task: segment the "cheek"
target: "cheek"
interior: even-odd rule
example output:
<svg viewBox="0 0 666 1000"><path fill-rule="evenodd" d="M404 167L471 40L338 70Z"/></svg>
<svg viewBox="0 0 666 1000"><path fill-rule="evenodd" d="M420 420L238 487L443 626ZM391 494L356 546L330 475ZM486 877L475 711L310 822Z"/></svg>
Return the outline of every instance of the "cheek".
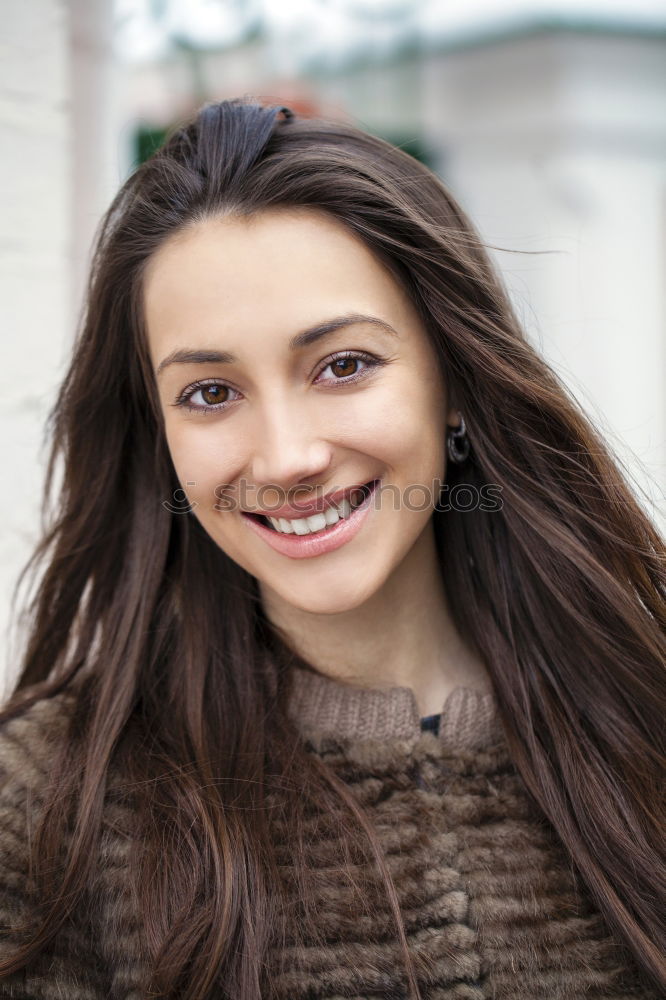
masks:
<svg viewBox="0 0 666 1000"><path fill-rule="evenodd" d="M187 488L188 495L201 502L209 498L215 499L215 488L220 485L224 485L234 478L241 456L237 453L239 449L213 426L214 418L208 416L212 426L206 426L200 421L180 421L166 428L167 443L177 477L182 486Z"/></svg>
<svg viewBox="0 0 666 1000"><path fill-rule="evenodd" d="M443 431L439 425L435 426L415 419L415 415L410 415L405 421L396 421L385 432L382 444L382 451L386 456L386 461L395 471L396 477L407 482L428 484L434 476L443 478L445 462L445 440Z"/></svg>
<svg viewBox="0 0 666 1000"><path fill-rule="evenodd" d="M416 365L375 397L372 409L372 416L366 425L366 442L371 436L376 443L375 455L385 458L387 463L397 469L424 470L424 474L429 474L433 469L436 476L443 471L446 425L446 397L441 384L432 380L432 376L424 373L423 368ZM358 434L359 444L363 435Z"/></svg>

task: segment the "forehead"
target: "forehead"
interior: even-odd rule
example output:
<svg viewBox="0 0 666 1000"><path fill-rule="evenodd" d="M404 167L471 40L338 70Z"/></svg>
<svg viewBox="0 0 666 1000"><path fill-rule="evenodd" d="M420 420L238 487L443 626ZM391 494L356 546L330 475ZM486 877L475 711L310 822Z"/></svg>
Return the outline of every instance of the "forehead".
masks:
<svg viewBox="0 0 666 1000"><path fill-rule="evenodd" d="M192 334L214 337L248 331L283 332L287 337L299 329L345 311L374 314L390 323L414 323L413 307L395 278L362 241L337 220L323 212L307 209L275 209L247 217L228 215L199 222L171 237L149 261L144 278L144 305L151 351L157 339L176 340Z"/></svg>
<svg viewBox="0 0 666 1000"><path fill-rule="evenodd" d="M226 213L193 222L168 238L148 263L146 274L147 284L171 268L180 268L188 259L200 264L209 262L214 266L232 269L238 264L238 269L270 261L278 271L293 271L294 266L312 260L312 253L327 252L330 256L342 251L354 258L357 263L362 259L368 267L383 268L360 239L336 218L321 210L304 207L277 207L246 215ZM284 252L287 247L293 256L285 259Z"/></svg>

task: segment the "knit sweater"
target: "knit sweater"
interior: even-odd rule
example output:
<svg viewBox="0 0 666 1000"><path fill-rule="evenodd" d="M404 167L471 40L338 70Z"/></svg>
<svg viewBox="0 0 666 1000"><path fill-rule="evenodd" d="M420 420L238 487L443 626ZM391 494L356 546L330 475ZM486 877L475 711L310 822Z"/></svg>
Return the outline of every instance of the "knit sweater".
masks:
<svg viewBox="0 0 666 1000"><path fill-rule="evenodd" d="M492 695L461 688L454 690L442 708L438 732L421 723L413 691L402 686L379 690L360 688L298 669L290 713L303 733L308 751L321 757L348 785L371 818L395 885L423 1000L601 1000L607 998L657 1000L657 994L641 983L630 955L605 925L549 825L531 803L507 752ZM60 930L51 947L28 969L0 982L0 997L29 1000L140 1000L139 984L143 968L127 859L134 815L118 792L120 779L111 778L107 791L100 866L85 906ZM370 906L360 909L350 880L331 880L331 838L324 833L320 817L313 816L308 860L320 926L297 947L290 940L281 945L281 968L274 987L276 1000L332 1000L377 998L401 1000L407 996L403 961L388 901L377 892ZM9 940L0 940L0 957L10 952L11 929L25 913L28 846L55 747L63 732L71 697L67 693L40 702L0 730L0 928L10 928ZM295 885L287 831L275 820L274 835L286 887Z"/></svg>

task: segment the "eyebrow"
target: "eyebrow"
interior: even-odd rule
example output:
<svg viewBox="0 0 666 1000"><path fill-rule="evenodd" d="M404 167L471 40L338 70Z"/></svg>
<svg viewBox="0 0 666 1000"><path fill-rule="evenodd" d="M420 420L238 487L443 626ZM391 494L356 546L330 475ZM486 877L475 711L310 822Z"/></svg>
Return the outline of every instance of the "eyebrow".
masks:
<svg viewBox="0 0 666 1000"><path fill-rule="evenodd" d="M309 328L293 336L289 342L289 350L293 352L308 346L344 328L362 323L376 326L396 337L400 336L391 325L377 317L360 314L351 314L330 319ZM197 350L176 349L161 361L156 370L156 375L160 375L163 370L174 364L235 364L239 359L231 353L222 351L201 349Z"/></svg>

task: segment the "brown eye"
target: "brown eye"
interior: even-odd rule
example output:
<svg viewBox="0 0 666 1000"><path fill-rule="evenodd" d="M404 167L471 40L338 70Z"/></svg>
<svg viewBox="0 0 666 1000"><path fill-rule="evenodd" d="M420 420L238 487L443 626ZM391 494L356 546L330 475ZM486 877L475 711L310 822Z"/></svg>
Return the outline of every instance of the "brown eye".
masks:
<svg viewBox="0 0 666 1000"><path fill-rule="evenodd" d="M212 405L225 401L223 394L228 391L227 387L219 385L209 385L211 386L202 387L200 390L202 400L207 404Z"/></svg>
<svg viewBox="0 0 666 1000"><path fill-rule="evenodd" d="M204 414L211 414L221 412L227 408L232 401L239 395L237 390L223 383L212 382L204 384L196 383L186 388L176 400L173 405L182 407L186 410L198 412Z"/></svg>
<svg viewBox="0 0 666 1000"><path fill-rule="evenodd" d="M331 369L336 370L337 368L336 374L340 375L340 377L346 377L356 373L356 369L354 367L357 363L359 359L348 357L350 358L345 358L339 359L331 363Z"/></svg>
<svg viewBox="0 0 666 1000"><path fill-rule="evenodd" d="M319 377L320 382L327 383L331 386L337 382L340 386L351 385L368 375L375 369L385 363L381 360L369 354L357 352L358 353L345 353L329 361L325 366ZM332 378L321 378L329 369L332 373Z"/></svg>

